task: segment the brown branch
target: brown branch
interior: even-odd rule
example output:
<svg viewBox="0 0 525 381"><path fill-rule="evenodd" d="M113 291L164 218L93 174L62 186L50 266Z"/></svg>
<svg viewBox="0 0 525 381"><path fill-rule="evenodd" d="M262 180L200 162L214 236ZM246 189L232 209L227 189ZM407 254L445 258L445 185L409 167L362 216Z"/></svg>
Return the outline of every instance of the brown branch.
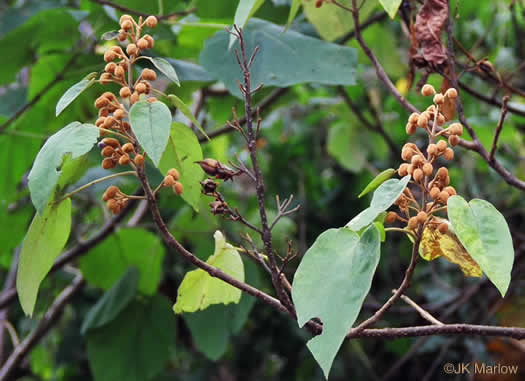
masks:
<svg viewBox="0 0 525 381"><path fill-rule="evenodd" d="M491 149L489 155L489 161L493 162L494 160L495 151L496 151L499 138L500 134L502 130L506 115L508 110L507 105L510 98L509 96L504 96L502 102L502 107L498 124L495 132L493 141Z"/></svg>
<svg viewBox="0 0 525 381"><path fill-rule="evenodd" d="M77 275L69 286L60 293L37 326L13 351L0 370L0 381L7 381L12 373L18 366L24 358L39 342L58 321L65 306L77 292L81 290L85 283L84 279L81 275Z"/></svg>
<svg viewBox="0 0 525 381"><path fill-rule="evenodd" d="M106 5L123 12L138 16L147 17L151 14L144 13L109 1L103 0L91 0L92 2L97 3L101 5ZM197 8L192 8L187 10L175 12L164 15L153 15L159 20L163 20L168 19L172 17L178 17L187 15L195 12Z"/></svg>
<svg viewBox="0 0 525 381"><path fill-rule="evenodd" d="M385 12L381 12L373 15L369 17L366 21L361 24L361 26L360 30L362 31L369 27L370 26L387 18L387 13ZM347 42L355 37L355 30L353 30L341 38L337 43L343 45L347 43Z"/></svg>
<svg viewBox="0 0 525 381"><path fill-rule="evenodd" d="M212 266L196 257L193 253L190 252L173 237L161 216L156 199L150 186L143 168L138 167L137 172L138 176L144 190L155 224L163 239L169 247L173 248L189 262L201 269L207 272L210 276L215 277L249 294L283 312L289 311L282 305L280 301L269 295L247 284L236 279L219 269Z"/></svg>

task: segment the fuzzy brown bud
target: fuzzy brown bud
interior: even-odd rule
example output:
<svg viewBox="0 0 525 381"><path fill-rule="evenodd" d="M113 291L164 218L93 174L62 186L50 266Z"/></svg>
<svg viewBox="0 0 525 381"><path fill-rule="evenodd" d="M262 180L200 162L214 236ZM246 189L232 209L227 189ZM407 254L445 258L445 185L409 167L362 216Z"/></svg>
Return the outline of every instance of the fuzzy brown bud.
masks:
<svg viewBox="0 0 525 381"><path fill-rule="evenodd" d="M99 80L102 85L107 84L112 82L112 75L108 73L102 73L100 76Z"/></svg>
<svg viewBox="0 0 525 381"><path fill-rule="evenodd" d="M174 192L178 195L180 195L182 194L184 189L182 184L181 183L176 181L172 188Z"/></svg>
<svg viewBox="0 0 525 381"><path fill-rule="evenodd" d="M150 28L155 28L157 25L158 21L156 17L154 16L148 16L145 21L145 24Z"/></svg>
<svg viewBox="0 0 525 381"><path fill-rule="evenodd" d="M425 113L421 114L418 119L417 126L424 128L428 126L429 119L428 117L428 113L427 115L425 111Z"/></svg>
<svg viewBox="0 0 525 381"><path fill-rule="evenodd" d="M429 84L425 84L422 88L421 90L421 94L424 96L430 96L436 94L436 92L433 86Z"/></svg>
<svg viewBox="0 0 525 381"><path fill-rule="evenodd" d="M444 103L444 96L442 94L438 93L437 95L436 93L433 99L433 102L438 105L440 105Z"/></svg>
<svg viewBox="0 0 525 381"><path fill-rule="evenodd" d="M413 156L412 155L411 162L415 167L419 166L424 162L424 158L421 155L418 154Z"/></svg>
<svg viewBox="0 0 525 381"><path fill-rule="evenodd" d="M114 111L113 115L117 120L121 120L124 116L124 110L122 109L118 109Z"/></svg>
<svg viewBox="0 0 525 381"><path fill-rule="evenodd" d="M446 204L449 197L450 197L449 193L445 191L441 191L439 195L439 200L444 204Z"/></svg>
<svg viewBox="0 0 525 381"><path fill-rule="evenodd" d="M114 62L110 62L105 66L104 70L109 73L113 74L115 69L117 66Z"/></svg>
<svg viewBox="0 0 525 381"><path fill-rule="evenodd" d="M149 42L144 38L140 38L137 43L138 48L142 50L144 50L149 48Z"/></svg>
<svg viewBox="0 0 525 381"><path fill-rule="evenodd" d="M447 192L450 196L456 195L457 194L455 188L451 186L448 186L443 189L443 190Z"/></svg>
<svg viewBox="0 0 525 381"><path fill-rule="evenodd" d="M110 199L115 197L116 194L120 191L118 187L113 185L113 186L108 187L105 193Z"/></svg>
<svg viewBox="0 0 525 381"><path fill-rule="evenodd" d="M405 145L402 150L401 154L401 158L406 161L409 161L412 157L414 153L413 149Z"/></svg>
<svg viewBox="0 0 525 381"><path fill-rule="evenodd" d="M442 234L446 234L448 231L448 224L446 222L442 222L444 223L439 224L438 229L438 231Z"/></svg>
<svg viewBox="0 0 525 381"><path fill-rule="evenodd" d="M113 50L109 49L104 54L104 61L106 62L110 62L115 60L117 56Z"/></svg>
<svg viewBox="0 0 525 381"><path fill-rule="evenodd" d="M173 176L169 175L166 175L163 181L163 185L167 187L172 187L174 185L176 181Z"/></svg>
<svg viewBox="0 0 525 381"><path fill-rule="evenodd" d="M146 34L142 37L148 42L148 49L152 49L154 45L154 41L153 37L148 34Z"/></svg>
<svg viewBox="0 0 525 381"><path fill-rule="evenodd" d="M115 167L115 164L113 160L109 158L105 158L102 162L102 168L106 169L110 169Z"/></svg>
<svg viewBox="0 0 525 381"><path fill-rule="evenodd" d="M447 147L447 142L443 140L440 140L437 144L437 148L439 152L443 152Z"/></svg>
<svg viewBox="0 0 525 381"><path fill-rule="evenodd" d="M432 198L433 199L437 199L440 193L440 189L437 187L432 187L429 193Z"/></svg>
<svg viewBox="0 0 525 381"><path fill-rule="evenodd" d="M448 169L444 167L440 167L437 172L436 177L437 178L441 179L445 179L448 175Z"/></svg>
<svg viewBox="0 0 525 381"><path fill-rule="evenodd" d="M124 166L129 164L131 160L129 156L130 155L124 154L119 159L119 164Z"/></svg>
<svg viewBox="0 0 525 381"><path fill-rule="evenodd" d="M451 99L453 99L457 98L458 94L456 89L454 88L450 88L446 91L445 95Z"/></svg>
<svg viewBox="0 0 525 381"><path fill-rule="evenodd" d="M139 154L135 156L134 161L136 165L140 167L144 165L144 156Z"/></svg>
<svg viewBox="0 0 525 381"><path fill-rule="evenodd" d="M417 128L417 126L413 124L409 123L407 123L405 128L406 132L408 135L412 135L416 132Z"/></svg>
<svg viewBox="0 0 525 381"><path fill-rule="evenodd" d="M409 116L408 121L409 123L413 124L417 124L418 118L419 118L419 114L417 113L413 113Z"/></svg>
<svg viewBox="0 0 525 381"><path fill-rule="evenodd" d="M396 212L391 211L389 212L388 212L385 218L385 223L390 224L394 223L397 220L398 216Z"/></svg>
<svg viewBox="0 0 525 381"><path fill-rule="evenodd" d="M413 173L413 177L416 182L420 182L423 179L424 175L423 171L421 169L417 168L418 169L415 169Z"/></svg>
<svg viewBox="0 0 525 381"><path fill-rule="evenodd" d="M117 139L111 138L106 138L102 140L102 143L105 145L110 146L114 148L120 147L120 143Z"/></svg>
<svg viewBox="0 0 525 381"><path fill-rule="evenodd" d="M408 222L408 227L413 230L416 229L419 224L417 217L411 217Z"/></svg>
<svg viewBox="0 0 525 381"><path fill-rule="evenodd" d="M180 176L178 169L172 168L168 171L168 175L172 176L175 180L179 180Z"/></svg>
<svg viewBox="0 0 525 381"><path fill-rule="evenodd" d="M402 164L401 164L398 170L398 172L399 176L403 177L407 175L408 173L408 168L409 164L405 163L404 163Z"/></svg>
<svg viewBox="0 0 525 381"><path fill-rule="evenodd" d="M417 215L417 219L420 224L424 224L426 221L428 217L427 213L423 211L420 211Z"/></svg>
<svg viewBox="0 0 525 381"><path fill-rule="evenodd" d="M436 124L439 126L443 126L445 124L446 120L445 116L442 114L440 112L436 119Z"/></svg>
<svg viewBox="0 0 525 381"><path fill-rule="evenodd" d="M432 143L433 144L429 144L427 148L427 153L431 156L437 155L438 151L437 145Z"/></svg>
<svg viewBox="0 0 525 381"><path fill-rule="evenodd" d="M128 44L127 48L126 46L126 51L128 55L136 55L138 53L138 49L136 45L132 43L130 44Z"/></svg>
<svg viewBox="0 0 525 381"><path fill-rule="evenodd" d="M133 144L128 142L129 143L125 143L122 147L122 151L126 153L130 153L134 152L134 148Z"/></svg>
<svg viewBox="0 0 525 381"><path fill-rule="evenodd" d="M132 20L131 22L128 18L127 20L123 20L125 21L121 24L121 26L124 31L128 31L132 29L133 25Z"/></svg>
<svg viewBox="0 0 525 381"><path fill-rule="evenodd" d="M130 99L130 103L133 104L139 101L140 98L138 92L135 91L135 93L134 91L132 95L131 93Z"/></svg>
<svg viewBox="0 0 525 381"><path fill-rule="evenodd" d="M126 86L121 88L119 93L122 98L126 98L130 96L131 95L131 91L129 87Z"/></svg>
<svg viewBox="0 0 525 381"><path fill-rule="evenodd" d="M110 146L107 146L102 149L101 154L104 157L110 157L112 156L114 152L114 148Z"/></svg>
<svg viewBox="0 0 525 381"><path fill-rule="evenodd" d="M456 135L450 135L448 139L449 144L453 147L457 146L458 143L459 145L460 138Z"/></svg>
<svg viewBox="0 0 525 381"><path fill-rule="evenodd" d="M463 128L462 124L458 123L453 123L446 129L448 130L450 134L460 136L463 134Z"/></svg>
<svg viewBox="0 0 525 381"><path fill-rule="evenodd" d="M449 161L453 159L454 157L454 153L453 149L449 147L448 149L447 147L443 155L443 156L445 160L449 160Z"/></svg>
<svg viewBox="0 0 525 381"><path fill-rule="evenodd" d="M137 93L141 94L146 93L147 89L147 86L143 83L138 83L135 88L137 92Z"/></svg>
<svg viewBox="0 0 525 381"><path fill-rule="evenodd" d="M98 127L101 127L103 124L105 120L105 117L99 117L96 121L95 125Z"/></svg>
<svg viewBox="0 0 525 381"><path fill-rule="evenodd" d="M125 71L123 67L119 65L115 68L114 75L122 79L125 75Z"/></svg>
<svg viewBox="0 0 525 381"><path fill-rule="evenodd" d="M154 71L150 69L146 68L142 71L141 75L143 79L151 81L154 81L156 78L157 77L155 71Z"/></svg>
<svg viewBox="0 0 525 381"><path fill-rule="evenodd" d="M423 166L423 172L425 176L431 176L433 172L433 168L432 164L429 163L425 163Z"/></svg>
<svg viewBox="0 0 525 381"><path fill-rule="evenodd" d="M110 101L106 98L102 96L101 96L97 98L95 102L95 107L98 109L100 109L107 105L109 102Z"/></svg>

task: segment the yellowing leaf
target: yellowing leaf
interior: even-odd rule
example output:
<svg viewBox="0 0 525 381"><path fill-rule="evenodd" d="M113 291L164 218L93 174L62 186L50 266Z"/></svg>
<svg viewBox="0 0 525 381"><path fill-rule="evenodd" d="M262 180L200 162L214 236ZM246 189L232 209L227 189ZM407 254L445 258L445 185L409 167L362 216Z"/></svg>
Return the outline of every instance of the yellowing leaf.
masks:
<svg viewBox="0 0 525 381"><path fill-rule="evenodd" d="M419 250L421 257L428 261L433 260L442 256L449 261L459 266L466 277L482 277L482 271L478 263L473 260L450 227L450 223L444 219L436 218L436 222L449 224L449 230L444 235L437 230L437 224L429 225L425 228Z"/></svg>
<svg viewBox="0 0 525 381"><path fill-rule="evenodd" d="M209 305L220 304L239 303L241 296L241 291L217 278L213 277L202 269L198 269L188 272L185 276L178 290L177 301L173 308L175 313L179 314L185 312L193 312L206 309ZM215 241L215 252L207 261L207 263L225 272L240 281L244 281L244 268L242 260L236 249L231 245L226 242L224 237L220 231L216 231L214 235Z"/></svg>

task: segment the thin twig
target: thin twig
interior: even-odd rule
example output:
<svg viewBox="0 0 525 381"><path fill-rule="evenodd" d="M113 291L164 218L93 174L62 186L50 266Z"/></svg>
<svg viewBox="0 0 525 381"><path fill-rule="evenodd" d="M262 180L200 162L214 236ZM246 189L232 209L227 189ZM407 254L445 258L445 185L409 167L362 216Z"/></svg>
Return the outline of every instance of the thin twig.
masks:
<svg viewBox="0 0 525 381"><path fill-rule="evenodd" d="M435 325L443 325L445 324L441 322L433 316L427 311L407 296L405 295L401 295L400 298L413 308L426 320ZM398 291L394 289L392 291L394 294Z"/></svg>
<svg viewBox="0 0 525 381"><path fill-rule="evenodd" d="M147 17L150 15L139 11L108 1L104 0L90 0L93 2L98 4L103 5L109 6L122 12L128 13L133 15ZM192 8L187 10L175 12L164 15L154 15L159 20L163 20L168 19L174 17L179 17L188 15L195 12L197 8Z"/></svg>
<svg viewBox="0 0 525 381"><path fill-rule="evenodd" d="M493 141L489 156L489 161L494 161L494 157L498 142L499 137L502 130L506 115L508 110L507 105L510 99L510 97L508 96L504 96L502 102L502 106L499 121L495 132Z"/></svg>

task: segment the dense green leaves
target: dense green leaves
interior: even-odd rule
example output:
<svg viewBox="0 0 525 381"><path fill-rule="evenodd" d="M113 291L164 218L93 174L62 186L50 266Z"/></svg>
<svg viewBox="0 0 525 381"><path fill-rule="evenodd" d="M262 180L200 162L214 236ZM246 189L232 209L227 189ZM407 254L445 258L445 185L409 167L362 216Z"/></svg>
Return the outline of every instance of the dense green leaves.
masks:
<svg viewBox="0 0 525 381"><path fill-rule="evenodd" d="M151 103L147 101L139 101L132 106L129 113L131 127L141 145L157 167L168 142L172 117L169 108L163 103L158 101Z"/></svg>
<svg viewBox="0 0 525 381"><path fill-rule="evenodd" d="M268 86L276 86L285 87L300 83L310 82L314 83L351 85L355 84L356 53L354 49L321 41L290 30L283 34L283 27L258 19L250 19L244 30L244 37L248 56L258 45L260 48L251 68L252 89L262 83ZM200 61L204 68L210 72L214 77L224 82L229 91L233 94L240 97L240 91L237 84L243 77L235 57L228 48L229 34L225 31L220 31L207 41L201 54ZM233 46L238 48L238 40Z"/></svg>
<svg viewBox="0 0 525 381"><path fill-rule="evenodd" d="M401 4L402 0L379 0L380 3L385 10L392 19L394 18Z"/></svg>
<svg viewBox="0 0 525 381"><path fill-rule="evenodd" d="M97 73L91 73L84 79L74 85L67 90L57 103L56 108L56 117L70 104L85 90L91 86L96 80Z"/></svg>
<svg viewBox="0 0 525 381"><path fill-rule="evenodd" d="M81 331L84 335L89 330L101 327L107 324L116 318L125 307L132 301L136 294L138 285L139 273L136 268L131 267L117 283L101 297L98 301L90 310L87 314L82 324Z"/></svg>
<svg viewBox="0 0 525 381"><path fill-rule="evenodd" d="M89 331L87 343L88 357L95 381L113 381L117 380L138 381L149 380L160 372L164 367L170 356L170 349L173 345L176 335L176 327L174 318L170 311L169 301L161 296L155 296L143 302L135 301L130 304L110 323L100 328Z"/></svg>
<svg viewBox="0 0 525 381"><path fill-rule="evenodd" d="M202 269L197 269L187 273L179 287L176 303L173 308L176 314L186 312L193 312L206 309L209 305L220 304L239 303L241 296L241 291L219 279L212 276ZM238 280L244 281L244 270L243 263L238 252L232 245L228 244L220 231L216 231L214 235L215 241L215 252L207 261L207 263L223 271Z"/></svg>
<svg viewBox="0 0 525 381"><path fill-rule="evenodd" d="M451 223L458 238L470 255L479 265L481 269L498 289L503 297L506 293L511 279L511 274L514 258L514 252L511 234L504 217L494 206L485 200L473 199L469 203L460 196L453 196L447 201L448 215Z"/></svg>
<svg viewBox="0 0 525 381"><path fill-rule="evenodd" d="M376 189L383 183L387 180L391 178L396 172L396 170L391 168L383 171L376 176L364 189L358 196L358 198L360 198L372 191Z"/></svg>
<svg viewBox="0 0 525 381"><path fill-rule="evenodd" d="M61 167L65 154L71 154L71 158L75 159L91 150L99 135L98 127L90 124L82 124L78 122L73 122L49 138L44 145L38 154L29 175L29 187L31 194L31 198L36 209L41 214L46 206L61 175Z"/></svg>
<svg viewBox="0 0 525 381"><path fill-rule="evenodd" d="M197 211L199 210L199 202L201 195L201 188L200 181L202 180L204 173L200 166L194 162L204 159L203 158L201 147L193 131L182 123L174 122L171 128L171 135L165 151L159 164L159 168L164 175L169 169L175 168L179 171L180 177L179 181L183 184L184 190L181 197Z"/></svg>
<svg viewBox="0 0 525 381"><path fill-rule="evenodd" d="M165 252L160 238L154 234L140 228L126 228L118 231L91 250L88 256L83 256L80 260L80 268L85 277L90 284L105 289L110 289L126 272L132 266L137 268L140 273L140 278L138 288L141 293L152 295L156 292L162 276L162 263Z"/></svg>
<svg viewBox="0 0 525 381"><path fill-rule="evenodd" d="M292 292L292 296L297 312L299 326L302 326L312 318L319 317L323 323L323 333L308 341L308 347L319 364L327 378L334 358L348 331L356 319L370 287L380 256L380 233L373 224L360 236L347 228L333 229L328 230L321 234L305 254L294 276Z"/></svg>
<svg viewBox="0 0 525 381"><path fill-rule="evenodd" d="M20 256L18 268L16 285L20 302L24 311L28 315L32 315L36 301L39 288L42 281L51 268L54 262L67 242L70 233L71 225L71 201L67 199L57 205L55 204L50 205L40 214L36 214L30 226L24 241Z"/></svg>
<svg viewBox="0 0 525 381"><path fill-rule="evenodd" d="M382 212L386 211L399 197L402 193L410 180L411 176L407 175L400 180L396 179L391 179L386 181L379 186L374 193L370 206L351 220L346 226L352 230L358 231L365 227L374 221L377 216Z"/></svg>

